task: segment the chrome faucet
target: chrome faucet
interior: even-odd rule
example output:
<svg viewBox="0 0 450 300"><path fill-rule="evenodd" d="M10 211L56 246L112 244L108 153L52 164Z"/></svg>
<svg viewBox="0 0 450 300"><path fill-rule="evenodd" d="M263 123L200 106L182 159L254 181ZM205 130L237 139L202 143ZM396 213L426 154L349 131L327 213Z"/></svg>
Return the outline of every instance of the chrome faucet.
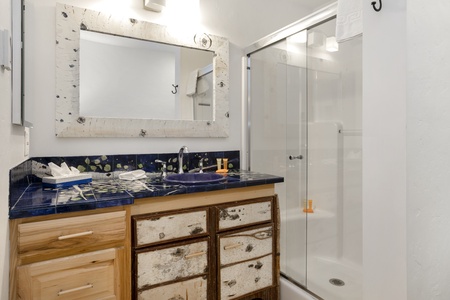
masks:
<svg viewBox="0 0 450 300"><path fill-rule="evenodd" d="M199 171L199 173L203 173L203 162L204 158L201 158L199 161L198 167Z"/></svg>
<svg viewBox="0 0 450 300"><path fill-rule="evenodd" d="M182 146L179 151L178 156L178 160L179 164L178 173L180 174L184 173L183 168L183 159L184 153L189 153L188 148L187 146Z"/></svg>
<svg viewBox="0 0 450 300"><path fill-rule="evenodd" d="M162 164L161 171L161 176L162 178L166 178L167 176L167 163L164 161L158 159L154 161L157 163L158 163Z"/></svg>

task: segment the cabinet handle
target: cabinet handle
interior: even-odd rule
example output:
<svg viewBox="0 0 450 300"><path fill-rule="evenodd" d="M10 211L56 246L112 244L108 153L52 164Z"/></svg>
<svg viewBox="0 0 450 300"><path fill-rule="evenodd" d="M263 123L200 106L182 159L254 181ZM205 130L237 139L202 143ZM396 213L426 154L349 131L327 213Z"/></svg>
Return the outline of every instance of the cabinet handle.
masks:
<svg viewBox="0 0 450 300"><path fill-rule="evenodd" d="M223 250L227 250L235 248L242 246L242 245L241 243L237 243L235 244L234 244L222 247L225 249Z"/></svg>
<svg viewBox="0 0 450 300"><path fill-rule="evenodd" d="M59 296L74 292L91 288L93 288L93 284L92 284L89 283L84 286L79 287L71 289L65 290L61 290L58 292L58 296Z"/></svg>
<svg viewBox="0 0 450 300"><path fill-rule="evenodd" d="M93 231L85 231L87 232L83 232L67 235L60 236L59 235L58 240L62 240L78 237L90 235L94 234L93 233Z"/></svg>
<svg viewBox="0 0 450 300"><path fill-rule="evenodd" d="M185 255L187 256L184 256L185 259L189 259L194 257L199 256L206 254L206 251L201 251L196 253Z"/></svg>

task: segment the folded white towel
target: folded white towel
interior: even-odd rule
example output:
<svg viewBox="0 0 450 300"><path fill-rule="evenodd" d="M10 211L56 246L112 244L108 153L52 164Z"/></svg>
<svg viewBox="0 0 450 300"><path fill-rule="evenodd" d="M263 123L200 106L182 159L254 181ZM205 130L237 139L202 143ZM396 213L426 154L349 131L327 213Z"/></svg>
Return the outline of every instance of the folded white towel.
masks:
<svg viewBox="0 0 450 300"><path fill-rule="evenodd" d="M146 178L145 171L143 170L136 170L132 171L119 174L119 179L132 181L133 180L141 179Z"/></svg>
<svg viewBox="0 0 450 300"><path fill-rule="evenodd" d="M186 91L186 95L189 96L193 96L196 92L197 88L198 70L199 69L195 69L195 70L191 72L188 78Z"/></svg>
<svg viewBox="0 0 450 300"><path fill-rule="evenodd" d="M363 30L362 11L362 0L338 0L337 12L336 27L336 38L337 42L343 42L357 36L362 34Z"/></svg>

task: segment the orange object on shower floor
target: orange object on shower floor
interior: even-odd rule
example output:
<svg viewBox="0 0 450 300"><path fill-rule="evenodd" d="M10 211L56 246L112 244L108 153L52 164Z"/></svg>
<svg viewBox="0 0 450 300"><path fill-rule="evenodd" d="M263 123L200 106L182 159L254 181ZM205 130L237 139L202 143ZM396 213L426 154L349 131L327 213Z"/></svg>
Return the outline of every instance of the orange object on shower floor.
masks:
<svg viewBox="0 0 450 300"><path fill-rule="evenodd" d="M308 213L314 213L314 211L312 205L312 200L308 200L308 207L303 209L303 212Z"/></svg>

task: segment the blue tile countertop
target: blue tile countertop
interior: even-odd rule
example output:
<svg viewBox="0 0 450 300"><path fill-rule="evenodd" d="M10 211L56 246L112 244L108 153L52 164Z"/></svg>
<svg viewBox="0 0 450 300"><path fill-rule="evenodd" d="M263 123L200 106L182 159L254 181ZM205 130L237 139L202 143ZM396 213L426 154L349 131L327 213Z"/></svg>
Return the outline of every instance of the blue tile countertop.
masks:
<svg viewBox="0 0 450 300"><path fill-rule="evenodd" d="M283 177L245 171L230 171L223 182L216 183L189 185L175 185L164 182L158 173L147 173L147 178L134 181L128 181L117 179L94 179L91 183L78 185L79 191L73 187L67 188L44 188L39 181L20 188L10 190L10 201L15 204L10 207L9 218L12 219L87 210L133 204L135 199L212 191L284 182Z"/></svg>

